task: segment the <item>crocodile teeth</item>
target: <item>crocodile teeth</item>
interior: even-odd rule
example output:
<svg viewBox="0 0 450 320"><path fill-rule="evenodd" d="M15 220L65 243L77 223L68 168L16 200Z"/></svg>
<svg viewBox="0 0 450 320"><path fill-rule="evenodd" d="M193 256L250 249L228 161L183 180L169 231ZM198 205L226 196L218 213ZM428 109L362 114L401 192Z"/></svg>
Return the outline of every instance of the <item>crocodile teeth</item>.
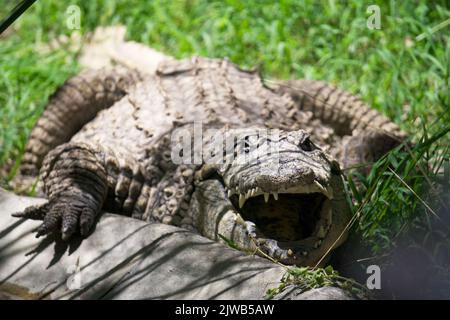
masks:
<svg viewBox="0 0 450 320"><path fill-rule="evenodd" d="M317 181L314 181L314 184L318 190L328 197L329 199L333 198L333 196L332 189L329 190L323 186Z"/></svg>
<svg viewBox="0 0 450 320"><path fill-rule="evenodd" d="M321 224L317 233L317 237L322 239L326 236L326 232L323 226Z"/></svg>
<svg viewBox="0 0 450 320"><path fill-rule="evenodd" d="M279 193L275 192L273 194L275 200L278 200L278 194Z"/></svg>
<svg viewBox="0 0 450 320"><path fill-rule="evenodd" d="M229 189L227 193L228 197L229 199L232 195L232 191L230 190Z"/></svg>
<svg viewBox="0 0 450 320"><path fill-rule="evenodd" d="M247 192L245 197L247 198L245 199L249 199L251 197L252 193L252 189L249 189Z"/></svg>
<svg viewBox="0 0 450 320"><path fill-rule="evenodd" d="M322 242L322 240L318 240L314 245L315 248L317 248L321 246Z"/></svg>
<svg viewBox="0 0 450 320"><path fill-rule="evenodd" d="M234 218L234 219L238 224L246 226L246 222L245 221L239 213L237 213Z"/></svg>
<svg viewBox="0 0 450 320"><path fill-rule="evenodd" d="M269 198L269 193L264 193L264 199L266 203L268 202Z"/></svg>
<svg viewBox="0 0 450 320"><path fill-rule="evenodd" d="M242 208L246 200L245 196L242 194L240 194L239 197L239 208Z"/></svg>
<svg viewBox="0 0 450 320"><path fill-rule="evenodd" d="M257 188L255 188L251 190L251 197L254 197L255 196L257 192Z"/></svg>
<svg viewBox="0 0 450 320"><path fill-rule="evenodd" d="M327 193L326 189L318 182L316 181L314 181L314 183L318 189L324 193Z"/></svg>

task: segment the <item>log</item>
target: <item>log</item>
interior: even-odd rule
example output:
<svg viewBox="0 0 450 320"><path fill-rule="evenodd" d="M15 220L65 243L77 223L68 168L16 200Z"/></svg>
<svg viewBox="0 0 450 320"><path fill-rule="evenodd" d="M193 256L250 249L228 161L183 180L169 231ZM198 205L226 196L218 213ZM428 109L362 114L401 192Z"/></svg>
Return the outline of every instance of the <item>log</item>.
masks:
<svg viewBox="0 0 450 320"><path fill-rule="evenodd" d="M66 243L56 235L36 239L32 232L41 222L14 218L10 214L23 210L29 205L43 203L44 199L19 196L0 189L0 298L7 299L263 299L268 288L277 288L285 271L283 267L260 257L246 254L210 240L187 230L163 224L153 224L123 216L107 213L102 214L94 231L87 239L76 238ZM311 290L303 293L291 287L276 298L285 299L349 299L350 295L337 288L323 288Z"/></svg>

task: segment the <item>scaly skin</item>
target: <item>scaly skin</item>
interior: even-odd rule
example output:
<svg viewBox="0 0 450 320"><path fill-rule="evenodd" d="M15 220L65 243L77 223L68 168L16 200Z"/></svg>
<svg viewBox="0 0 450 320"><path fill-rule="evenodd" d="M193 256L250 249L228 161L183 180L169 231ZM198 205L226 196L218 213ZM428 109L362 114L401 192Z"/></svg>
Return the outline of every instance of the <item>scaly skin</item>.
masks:
<svg viewBox="0 0 450 320"><path fill-rule="evenodd" d="M348 93L320 82L301 80L265 86L257 72L241 70L227 61L195 58L189 60L163 62L154 76L144 76L133 70L104 70L86 73L71 79L55 94L31 134L21 171L24 176L35 174L39 167L44 191L50 201L42 206L29 208L16 216L43 220L37 236L60 230L63 239L69 239L75 232L86 236L92 228L99 213L103 209L154 222L168 223L193 230L215 240L225 237L235 242L242 250L254 250L256 245L263 252L284 263L313 266L332 247L336 247L345 240L345 227L351 216L345 196L339 163L346 166L373 162L405 137L398 127ZM215 155L224 153L224 162L212 162L203 157L200 162L179 164L173 161L173 151L187 145L173 139L177 132L182 132L179 138L192 142L193 151L216 150ZM194 122L203 125L203 134L199 144L191 140L196 132ZM215 129L228 144L216 139L214 133L209 129ZM244 155L254 162L241 162L238 155Z"/></svg>
<svg viewBox="0 0 450 320"><path fill-rule="evenodd" d="M21 165L21 173L24 175L37 175L42 164L43 159L47 153L57 146L70 140L73 135L81 129L83 125L92 120L100 110L109 107L125 95L130 86L141 80L141 75L137 72L129 69L117 68L113 70L88 71L70 79L51 97L50 101L41 117L35 125L30 135Z"/></svg>

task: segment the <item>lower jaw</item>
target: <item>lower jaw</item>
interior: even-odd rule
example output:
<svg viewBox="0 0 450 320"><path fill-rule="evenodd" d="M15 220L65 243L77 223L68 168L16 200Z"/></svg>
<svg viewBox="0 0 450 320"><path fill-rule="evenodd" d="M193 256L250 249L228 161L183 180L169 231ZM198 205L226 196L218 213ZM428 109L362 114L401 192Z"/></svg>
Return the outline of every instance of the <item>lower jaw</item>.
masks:
<svg viewBox="0 0 450 320"><path fill-rule="evenodd" d="M249 236L246 229L245 222L231 207L225 214L218 213L216 219L212 220L220 222L211 224L208 228L201 230L201 233L208 238L220 241L227 245L231 243L241 251L251 254L256 254L264 258L287 265L308 266L314 267L326 252L328 242L328 235L323 239L314 236L295 241L281 241L274 239L270 239L258 236L254 237ZM318 247L314 249L314 244L321 240L323 243Z"/></svg>
<svg viewBox="0 0 450 320"><path fill-rule="evenodd" d="M289 240L282 240L274 238L265 237L264 234L255 228L255 232L253 236L253 244L262 256L268 257L284 264L294 265L305 265L314 266L327 252L324 243L331 226L332 211L331 206L331 201L327 199L322 202L318 215L318 219L313 229L312 234L304 238ZM249 220L244 223L251 223Z"/></svg>
<svg viewBox="0 0 450 320"><path fill-rule="evenodd" d="M270 257L270 259L284 264L293 265L300 265L304 266L307 265L314 266L316 262L320 259L322 254L326 253L321 251L322 246L313 245L319 242L321 244L323 240L316 237L309 237L309 238L296 241L287 241L283 242L272 239L256 238L254 243L262 256Z"/></svg>

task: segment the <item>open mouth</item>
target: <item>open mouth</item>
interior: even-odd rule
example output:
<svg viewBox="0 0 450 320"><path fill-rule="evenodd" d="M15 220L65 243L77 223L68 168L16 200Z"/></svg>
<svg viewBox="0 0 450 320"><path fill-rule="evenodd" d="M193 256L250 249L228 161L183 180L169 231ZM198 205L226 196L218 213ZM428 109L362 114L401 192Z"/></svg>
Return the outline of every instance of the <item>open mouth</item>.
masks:
<svg viewBox="0 0 450 320"><path fill-rule="evenodd" d="M269 254L276 253L281 256L298 254L307 255L309 251L320 246L330 227L332 214L331 207L332 189L324 187L317 182L310 185L292 187L286 190L278 190L278 192L265 193L259 188L252 189L244 194L229 192L229 196L236 210L246 223L247 230L260 244L269 242L272 249L267 250Z"/></svg>

